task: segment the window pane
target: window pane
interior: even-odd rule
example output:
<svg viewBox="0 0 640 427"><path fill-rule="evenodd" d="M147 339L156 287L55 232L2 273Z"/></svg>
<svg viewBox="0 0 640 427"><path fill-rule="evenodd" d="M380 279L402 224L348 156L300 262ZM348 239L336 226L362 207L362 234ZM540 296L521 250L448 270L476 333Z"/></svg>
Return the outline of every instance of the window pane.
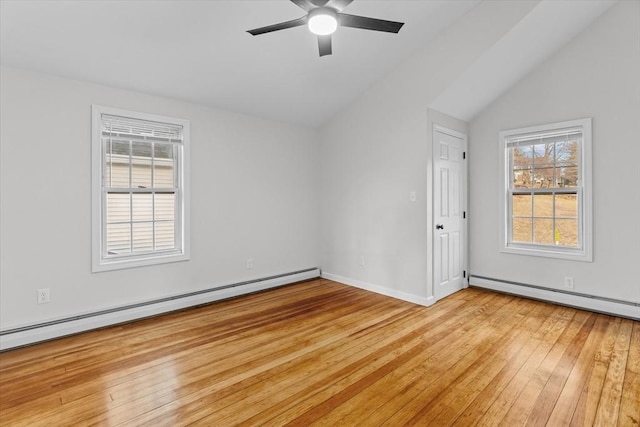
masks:
<svg viewBox="0 0 640 427"><path fill-rule="evenodd" d="M558 187L575 187L579 186L578 177L579 171L577 166L563 166L559 166L557 171L558 175Z"/></svg>
<svg viewBox="0 0 640 427"><path fill-rule="evenodd" d="M533 180L532 147L530 146L516 146L512 148L511 153L513 169L512 174L513 184L513 188L531 188Z"/></svg>
<svg viewBox="0 0 640 427"><path fill-rule="evenodd" d="M139 142L132 142L132 188L151 188L151 157L152 147L151 143Z"/></svg>
<svg viewBox="0 0 640 427"><path fill-rule="evenodd" d="M512 208L513 216L525 216L532 217L532 203L531 205L532 197L530 194L513 194L512 197Z"/></svg>
<svg viewBox="0 0 640 427"><path fill-rule="evenodd" d="M562 141L556 143L556 159L557 163L561 163L565 162L572 163L577 165L579 157L579 148L581 139L581 136L575 136L575 137Z"/></svg>
<svg viewBox="0 0 640 427"><path fill-rule="evenodd" d="M133 160L132 175L132 188L151 188L151 161L135 159Z"/></svg>
<svg viewBox="0 0 640 427"><path fill-rule="evenodd" d="M175 153L176 147L172 144L165 144L157 143L154 147L154 188L175 188L174 175L174 169Z"/></svg>
<svg viewBox="0 0 640 427"><path fill-rule="evenodd" d="M556 217L565 218L578 218L578 202L577 194L555 194L555 213Z"/></svg>
<svg viewBox="0 0 640 427"><path fill-rule="evenodd" d="M533 216L538 217L553 217L553 194L536 194L533 196L534 200L534 209Z"/></svg>
<svg viewBox="0 0 640 427"><path fill-rule="evenodd" d="M554 241L553 219L544 219L534 218L534 243L551 245Z"/></svg>
<svg viewBox="0 0 640 427"><path fill-rule="evenodd" d="M132 150L132 157L141 159L145 159L150 160L152 156L152 143L148 142L134 141L131 148Z"/></svg>
<svg viewBox="0 0 640 427"><path fill-rule="evenodd" d="M155 188L175 188L174 179L174 171L173 164L164 164L156 162L154 166L154 184Z"/></svg>
<svg viewBox="0 0 640 427"><path fill-rule="evenodd" d="M532 220L529 218L514 218L513 220L512 241L517 242L523 242L528 243L532 242Z"/></svg>
<svg viewBox="0 0 640 427"><path fill-rule="evenodd" d="M105 179L107 183L106 185L111 187L128 188L129 186L129 174L130 176L129 160L127 159L125 160L121 158L112 158L111 162L107 164L105 172Z"/></svg>
<svg viewBox="0 0 640 427"><path fill-rule="evenodd" d="M553 143L543 143L533 145L534 157L534 188L550 188L553 181L554 175L555 148Z"/></svg>
<svg viewBox="0 0 640 427"><path fill-rule="evenodd" d="M145 222L143 223L133 223L133 251L138 252L153 251L153 222Z"/></svg>
<svg viewBox="0 0 640 427"><path fill-rule="evenodd" d="M105 186L115 187L128 188L130 184L130 167L129 169L130 160L129 155L130 145L128 141L116 140L106 140L105 145Z"/></svg>
<svg viewBox="0 0 640 427"><path fill-rule="evenodd" d="M175 249L174 222L156 222L156 250L162 250Z"/></svg>
<svg viewBox="0 0 640 427"><path fill-rule="evenodd" d="M536 162L534 166L535 177L533 185L534 188L553 188L554 180L554 164L545 162L545 163L539 162L541 163Z"/></svg>
<svg viewBox="0 0 640 427"><path fill-rule="evenodd" d="M122 254L126 254L131 252L130 243L131 245L130 225L128 222L123 224L107 224L106 228L107 230L107 235L106 239L107 243L107 252L109 255Z"/></svg>
<svg viewBox="0 0 640 427"><path fill-rule="evenodd" d="M133 203L133 221L153 221L153 194L145 194L135 193L132 195Z"/></svg>
<svg viewBox="0 0 640 427"><path fill-rule="evenodd" d="M556 221L556 226L555 237L556 245L578 247L579 243L578 234L578 223L577 219L560 219Z"/></svg>
<svg viewBox="0 0 640 427"><path fill-rule="evenodd" d="M556 143L556 179L558 187L573 187L578 185L578 172L579 144L578 139L563 141Z"/></svg>
<svg viewBox="0 0 640 427"><path fill-rule="evenodd" d="M155 196L155 220L169 220L173 221L175 218L175 194L171 193L157 193Z"/></svg>
<svg viewBox="0 0 640 427"><path fill-rule="evenodd" d="M107 193L107 223L113 223L130 222L130 194L112 193Z"/></svg>

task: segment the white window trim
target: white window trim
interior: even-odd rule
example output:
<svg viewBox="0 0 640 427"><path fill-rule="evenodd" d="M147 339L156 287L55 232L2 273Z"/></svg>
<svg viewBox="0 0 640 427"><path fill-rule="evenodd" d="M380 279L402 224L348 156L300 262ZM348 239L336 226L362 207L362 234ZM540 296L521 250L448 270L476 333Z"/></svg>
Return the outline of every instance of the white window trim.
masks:
<svg viewBox="0 0 640 427"><path fill-rule="evenodd" d="M500 155L499 159L500 171L499 217L500 243L499 252L589 262L593 261L592 200L592 122L591 118L580 119L515 129L500 131L499 136ZM574 127L582 127L582 144L580 152L580 176L581 188L578 192L578 201L581 205L579 223L582 248L554 247L543 245L520 243L509 243L510 217L510 204L507 200L509 193L509 179L510 175L507 145L507 139L516 135L543 132L549 132Z"/></svg>
<svg viewBox="0 0 640 427"><path fill-rule="evenodd" d="M190 260L190 182L189 178L190 152L190 121L171 117L131 111L93 104L92 109L91 151L92 155L92 272L98 272ZM121 116L143 120L181 125L183 129L183 144L181 162L178 173L182 191L182 196L178 208L180 221L182 228L181 251L171 253L153 253L117 259L103 257L103 212L102 187L103 167L101 133L102 114Z"/></svg>

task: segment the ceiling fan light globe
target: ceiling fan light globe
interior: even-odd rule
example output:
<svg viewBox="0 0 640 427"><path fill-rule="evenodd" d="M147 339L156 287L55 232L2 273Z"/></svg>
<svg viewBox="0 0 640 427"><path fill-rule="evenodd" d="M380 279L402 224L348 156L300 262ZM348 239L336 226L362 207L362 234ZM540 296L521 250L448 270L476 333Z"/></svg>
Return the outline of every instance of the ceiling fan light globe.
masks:
<svg viewBox="0 0 640 427"><path fill-rule="evenodd" d="M326 11L319 11L316 13L310 14L308 22L308 27L311 32L317 35L327 35L331 34L335 32L337 28L337 19L334 13L328 10Z"/></svg>

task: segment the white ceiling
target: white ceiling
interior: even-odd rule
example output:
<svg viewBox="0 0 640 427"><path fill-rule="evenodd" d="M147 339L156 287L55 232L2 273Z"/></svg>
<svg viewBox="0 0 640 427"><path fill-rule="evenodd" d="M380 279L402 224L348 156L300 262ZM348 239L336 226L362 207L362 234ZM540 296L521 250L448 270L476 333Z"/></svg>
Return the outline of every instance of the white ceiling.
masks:
<svg viewBox="0 0 640 427"><path fill-rule="evenodd" d="M429 107L463 120L469 121L503 93L543 62L617 2L610 0L571 0L567 1L555 0L548 0L540 2L502 38L494 45L488 49L449 86Z"/></svg>
<svg viewBox="0 0 640 427"><path fill-rule="evenodd" d="M304 26L253 37L246 30L302 17L305 12L287 0L150 0L120 1L0 0L0 64L163 96L305 126L318 127L345 108L366 89L423 48L446 28L478 4L480 0L355 0L344 12L406 23L398 35L342 27L333 35L333 55L319 58L316 38ZM531 11L494 45L489 48L432 103L431 107L467 121L560 48L616 2L612 0L543 0L535 4Z"/></svg>
<svg viewBox="0 0 640 427"><path fill-rule="evenodd" d="M246 30L301 17L305 12L287 0L227 1L29 1L0 0L0 60L2 64L173 98L296 124L318 127L348 105L359 94L425 45L444 29L474 6L479 1L407 1L355 0L344 12L406 23L398 35L341 27L333 38L333 55L319 58L316 38L304 26L253 37Z"/></svg>

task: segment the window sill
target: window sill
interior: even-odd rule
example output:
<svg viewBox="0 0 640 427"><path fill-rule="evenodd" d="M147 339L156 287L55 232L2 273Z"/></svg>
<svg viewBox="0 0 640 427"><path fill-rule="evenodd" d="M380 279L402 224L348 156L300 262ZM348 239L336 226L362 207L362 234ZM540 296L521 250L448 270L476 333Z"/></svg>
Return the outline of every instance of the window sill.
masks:
<svg viewBox="0 0 640 427"><path fill-rule="evenodd" d="M512 244L512 245L501 247L500 252L505 253L521 255L543 257L564 260L569 260L587 262L592 262L593 260L592 254L582 249L562 248L562 249L549 246L521 245Z"/></svg>
<svg viewBox="0 0 640 427"><path fill-rule="evenodd" d="M92 273L132 268L171 263L175 262L188 261L190 258L189 254L183 253L170 253L166 254L157 254L134 257L105 259L106 260L94 260L92 267Z"/></svg>

